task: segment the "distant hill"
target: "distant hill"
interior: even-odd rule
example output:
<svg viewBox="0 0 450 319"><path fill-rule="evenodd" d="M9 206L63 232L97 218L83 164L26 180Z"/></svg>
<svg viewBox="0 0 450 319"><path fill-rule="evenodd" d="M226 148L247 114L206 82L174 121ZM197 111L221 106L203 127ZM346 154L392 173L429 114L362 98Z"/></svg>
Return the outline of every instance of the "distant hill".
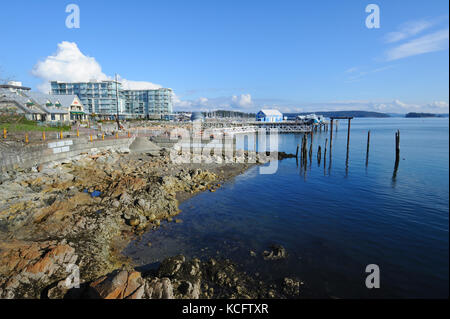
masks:
<svg viewBox="0 0 450 319"><path fill-rule="evenodd" d="M306 115L311 114L313 113L317 115L321 115L325 117L340 116L350 117L361 118L385 118L390 117L390 115L385 113L366 111L315 111L317 112L313 112L291 113L286 113L283 115L290 117L295 117L298 115Z"/></svg>
<svg viewBox="0 0 450 319"><path fill-rule="evenodd" d="M386 113L391 117L405 117L405 113Z"/></svg>
<svg viewBox="0 0 450 319"><path fill-rule="evenodd" d="M405 115L406 118L420 118L437 117L447 117L450 115L446 114L442 114L426 113L422 113L410 112Z"/></svg>

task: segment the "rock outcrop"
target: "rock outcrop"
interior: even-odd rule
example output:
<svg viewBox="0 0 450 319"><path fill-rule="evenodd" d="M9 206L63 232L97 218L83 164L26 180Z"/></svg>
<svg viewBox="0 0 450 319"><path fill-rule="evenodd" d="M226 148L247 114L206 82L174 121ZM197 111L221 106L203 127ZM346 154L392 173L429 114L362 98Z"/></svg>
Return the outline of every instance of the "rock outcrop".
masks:
<svg viewBox="0 0 450 319"><path fill-rule="evenodd" d="M248 166L244 164L207 165L207 169L198 164L188 164L178 165L171 162L167 153L159 157L113 151L104 151L81 155L63 161L44 164L28 170L18 170L1 173L0 216L0 298L35 298L46 297L57 298L67 293L63 280L71 273L71 263L79 267L81 285L100 279L130 262L120 253L132 236L160 226L162 220L170 220L179 213L177 195L182 194L191 194L217 187L217 181L236 175ZM144 292L149 296L170 296L168 282L162 277L151 286L146 285L139 291L120 290L119 296L134 298ZM197 281L171 282L176 298L179 285L185 295L196 297L199 290ZM109 276L92 288L98 287L100 296L106 291ZM132 279L130 287L138 284Z"/></svg>
<svg viewBox="0 0 450 319"><path fill-rule="evenodd" d="M63 298L124 299L175 299L236 298L269 298L290 296L292 288L295 294L296 282L288 282L285 286L280 285L279 291L270 287L242 272L229 260L217 260L213 259L203 262L197 259L186 260L182 255L165 259L158 269L145 274L132 270L117 270L112 272L78 288L67 289ZM54 293L50 288L49 297Z"/></svg>
<svg viewBox="0 0 450 319"><path fill-rule="evenodd" d="M272 245L270 248L270 250L267 250L263 252L263 256L265 260L276 260L283 259L287 257L287 253L284 247L280 245Z"/></svg>

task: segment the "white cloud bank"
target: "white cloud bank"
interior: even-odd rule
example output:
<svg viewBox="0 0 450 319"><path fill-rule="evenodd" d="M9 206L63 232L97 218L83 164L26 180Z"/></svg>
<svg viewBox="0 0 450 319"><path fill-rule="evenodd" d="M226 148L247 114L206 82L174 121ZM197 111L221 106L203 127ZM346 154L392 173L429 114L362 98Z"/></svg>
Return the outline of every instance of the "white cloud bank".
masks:
<svg viewBox="0 0 450 319"><path fill-rule="evenodd" d="M348 111L353 110L370 111L386 113L399 113L404 114L410 112L449 113L449 101L434 101L427 103L406 103L397 99L393 100L351 100L329 101L310 103L303 103L291 100L275 99L252 99L251 94L242 94L239 96L235 95L215 98L211 98L201 97L197 99L185 100L181 100L178 96L174 95L174 111L197 111L230 110L246 112L256 112L262 109L277 109L284 113L328 111Z"/></svg>
<svg viewBox="0 0 450 319"><path fill-rule="evenodd" d="M391 32L386 35L385 40L388 43L392 43L397 42L418 34L427 29L435 25L438 21L434 21L423 19L415 21L410 21L405 23L400 26L399 30Z"/></svg>
<svg viewBox="0 0 450 319"><path fill-rule="evenodd" d="M391 49L387 51L386 56L387 60L390 61L399 59L411 56L443 50L448 49L449 35L449 29L447 28L421 37L416 39L411 40L405 43Z"/></svg>
<svg viewBox="0 0 450 319"><path fill-rule="evenodd" d="M396 46L389 49L385 52L385 57L387 61L391 61L422 54L448 49L449 34L448 23L448 16L444 16L431 19L429 18L412 21L404 22L396 31L385 34L384 42L389 44L396 43ZM446 28L432 31L427 34L414 38L425 31L429 31L434 27L440 25L443 27L443 22L446 22ZM406 41L401 44L397 44L397 42Z"/></svg>
<svg viewBox="0 0 450 319"><path fill-rule="evenodd" d="M201 97L197 99L191 100L183 100L174 94L173 99L175 110L190 110L205 111L221 109L226 110L246 111L251 112L256 105L253 103L252 99L251 94L232 95L232 96L212 98Z"/></svg>
<svg viewBox="0 0 450 319"><path fill-rule="evenodd" d="M253 106L253 103L250 94L242 94L239 96L232 96L232 101L234 105L244 108L247 108Z"/></svg>
<svg viewBox="0 0 450 319"><path fill-rule="evenodd" d="M448 101L436 101L429 103L417 104L401 102L399 99L388 101L352 100L309 103L297 103L293 101L289 101L269 99L258 99L252 100L250 94L244 94L239 97L237 96L213 98L209 99L205 98L201 98L194 100L181 100L177 97L174 98L175 111L190 111L194 110L199 111L209 111L221 109L224 110L231 110L247 112L256 112L263 108L272 109L277 109L284 113L329 111L347 111L351 110L372 111L386 113L399 113L403 114L411 112L449 113L449 105ZM251 99L251 105L247 104L245 107L239 105L240 102L245 104Z"/></svg>
<svg viewBox="0 0 450 319"><path fill-rule="evenodd" d="M50 85L49 81L55 81L80 82L94 80L104 80L113 79L113 77L107 76L102 70L101 66L94 57L87 56L82 53L75 42L70 42L64 41L58 44L56 53L47 57L42 61L37 62L30 73L43 81L38 86L38 90L45 93L50 92ZM118 76L119 79L122 83L123 88L128 89L154 89L161 88L161 85L142 81L131 81Z"/></svg>
<svg viewBox="0 0 450 319"><path fill-rule="evenodd" d="M449 113L449 105L448 101L436 101L429 103L420 104L406 103L397 99L392 101L370 101L366 100L346 101L334 101L326 103L303 104L301 108L298 110L294 107L289 109L292 112L299 112L303 111L307 112L320 111L332 111L353 110L372 111L386 113L400 113L402 114L410 112L419 112L442 113Z"/></svg>

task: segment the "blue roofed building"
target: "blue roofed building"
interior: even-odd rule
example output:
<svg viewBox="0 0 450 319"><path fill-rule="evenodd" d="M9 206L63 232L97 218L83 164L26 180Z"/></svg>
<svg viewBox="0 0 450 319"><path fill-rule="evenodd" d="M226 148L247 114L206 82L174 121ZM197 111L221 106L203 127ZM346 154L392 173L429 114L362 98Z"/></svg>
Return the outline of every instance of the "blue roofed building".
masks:
<svg viewBox="0 0 450 319"><path fill-rule="evenodd" d="M265 122L282 122L283 120L283 115L280 111L271 109L261 109L256 115L256 121Z"/></svg>

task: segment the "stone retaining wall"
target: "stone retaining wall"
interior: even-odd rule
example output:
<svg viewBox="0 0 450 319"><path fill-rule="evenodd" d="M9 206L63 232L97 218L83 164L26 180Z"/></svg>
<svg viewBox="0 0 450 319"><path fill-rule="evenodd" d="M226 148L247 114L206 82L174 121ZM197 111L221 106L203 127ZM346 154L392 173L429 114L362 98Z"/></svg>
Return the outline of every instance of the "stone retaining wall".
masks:
<svg viewBox="0 0 450 319"><path fill-rule="evenodd" d="M0 171L10 170L18 167L23 168L29 168L47 162L61 160L75 156L83 153L87 153L99 150L127 148L133 142L134 137L129 138L98 140L90 141L86 138L71 138L49 142L44 144L27 146L0 153Z"/></svg>

